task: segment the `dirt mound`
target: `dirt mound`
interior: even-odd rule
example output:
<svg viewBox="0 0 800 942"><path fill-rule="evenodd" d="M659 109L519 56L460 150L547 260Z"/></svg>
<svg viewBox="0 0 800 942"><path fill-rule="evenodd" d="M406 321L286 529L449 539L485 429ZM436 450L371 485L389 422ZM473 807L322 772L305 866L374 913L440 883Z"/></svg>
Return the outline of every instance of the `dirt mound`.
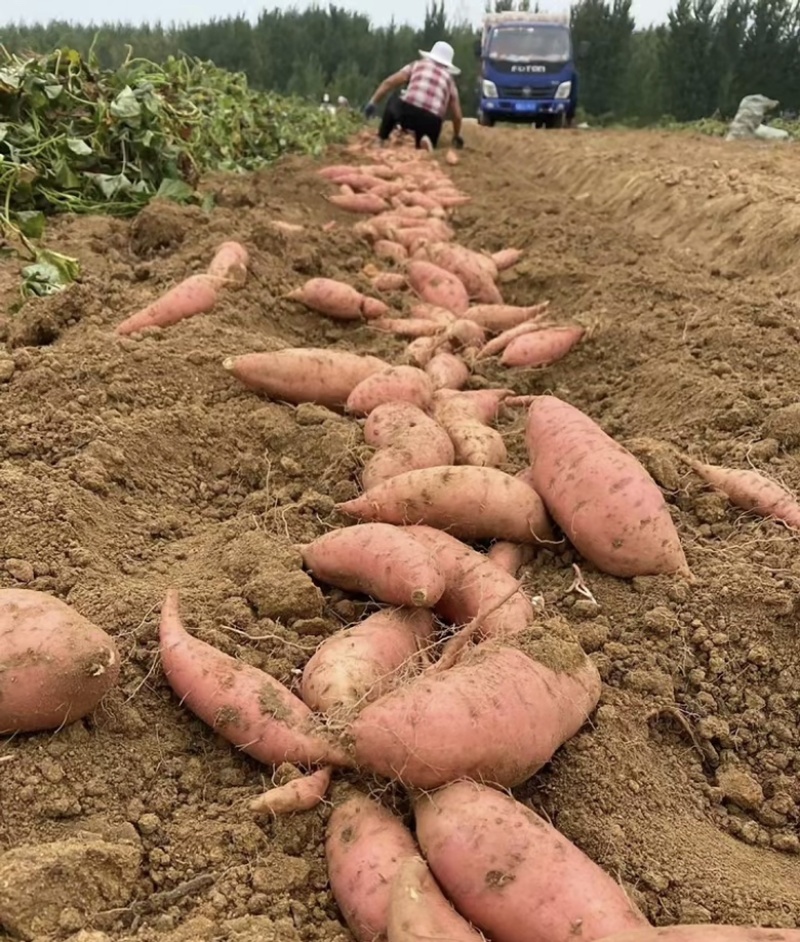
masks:
<svg viewBox="0 0 800 942"><path fill-rule="evenodd" d="M66 218L50 227L56 248L82 259L84 280L56 298L33 301L6 315L6 344L0 355L0 587L25 585L57 594L114 635L123 655L123 681L92 719L53 735L17 738L0 746L0 850L67 840L80 861L77 832L140 848L142 863L122 906L114 894L91 922L79 898L57 912L55 931L65 936L87 928L119 940L348 939L328 890L323 851L325 808L286 819L254 821L246 808L272 772L230 748L176 702L157 664L156 617L167 584L180 585L186 625L214 644L290 684L321 637L364 613L364 604L320 589L303 573L294 546L342 523L332 505L357 494L357 472L367 454L358 423L317 407L288 408L241 389L220 366L225 356L292 345L333 345L399 359L402 343L301 311L283 296L310 275L341 277L356 285L369 254L331 204L311 162L292 159L263 174L205 180L214 210L155 204L135 222ZM800 492L797 424L796 287L788 257L795 224L790 150L641 133L605 135L474 129L454 177L475 199L455 214L459 240L472 247L525 249L525 261L502 279L510 304L550 299L555 316L592 327L589 338L553 369L508 372L486 362L474 384L512 385L521 393L553 391L589 413L642 459L666 493L698 584L665 578L617 580L581 566L592 600L574 591L573 555L541 554L527 576L531 589L570 624L607 682L598 716L519 795L547 812L562 831L623 882L655 923L717 921L800 927L800 651L796 631L799 573L795 537L774 524L736 513L686 468L681 453L738 467L753 465ZM139 339L116 339L111 328L178 278L206 266L216 244L232 237L252 249L252 276L244 289L226 294L215 312ZM504 424L513 470L525 463L521 416ZM0 265L0 311L18 300L17 266ZM277 220L307 227L301 234L275 226Z"/></svg>

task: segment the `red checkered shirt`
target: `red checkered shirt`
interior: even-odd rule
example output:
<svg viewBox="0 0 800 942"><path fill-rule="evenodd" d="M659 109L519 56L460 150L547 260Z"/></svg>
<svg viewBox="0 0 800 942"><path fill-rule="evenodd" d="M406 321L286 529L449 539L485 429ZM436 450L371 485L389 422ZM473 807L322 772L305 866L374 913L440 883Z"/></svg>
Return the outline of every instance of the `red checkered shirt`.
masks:
<svg viewBox="0 0 800 942"><path fill-rule="evenodd" d="M402 96L405 102L434 114L442 119L446 117L451 100L458 100L458 91L452 76L446 68L430 60L422 59L405 66L402 71L407 77L407 87Z"/></svg>

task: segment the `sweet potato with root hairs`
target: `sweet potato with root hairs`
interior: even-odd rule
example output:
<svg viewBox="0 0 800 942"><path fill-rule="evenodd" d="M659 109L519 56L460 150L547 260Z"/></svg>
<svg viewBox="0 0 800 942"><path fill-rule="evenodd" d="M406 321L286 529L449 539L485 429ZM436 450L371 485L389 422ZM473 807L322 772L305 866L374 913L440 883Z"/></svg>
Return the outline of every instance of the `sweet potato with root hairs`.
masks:
<svg viewBox="0 0 800 942"><path fill-rule="evenodd" d="M504 539L522 543L552 542L553 536L543 503L534 490L523 481L496 469L470 466L444 466L412 471L395 476L356 498L336 505L338 510L360 521L392 523L397 525L422 524L446 531L459 539L473 542L491 539Z"/></svg>
<svg viewBox="0 0 800 942"><path fill-rule="evenodd" d="M463 777L505 788L520 784L551 760L557 749L581 728L599 701L601 682L597 669L577 643L542 636L540 629L520 632L506 640L489 640L464 651L455 664L442 671L425 672L363 708L346 729L358 767L413 788L433 789ZM460 909L460 900L450 896Z"/></svg>
<svg viewBox="0 0 800 942"><path fill-rule="evenodd" d="M466 289L462 283L456 276L433 264L419 260L412 260L407 264L408 280L413 291L424 301L451 311L458 316L464 313L469 309L469 300Z"/></svg>
<svg viewBox="0 0 800 942"><path fill-rule="evenodd" d="M491 254L491 258L496 266L498 271L504 271L516 265L521 259L523 254L522 250L514 248L508 248Z"/></svg>
<svg viewBox="0 0 800 942"><path fill-rule="evenodd" d="M162 607L159 634L159 643L162 667L171 688L185 706L223 738L260 762L275 764L289 762L307 766L320 764L347 765L347 760L337 745L330 741L306 705L282 684L265 672L232 657L191 635L184 628L180 617L177 589L169 589Z"/></svg>
<svg viewBox="0 0 800 942"><path fill-rule="evenodd" d="M355 193L351 194L339 194L328 197L329 201L340 209L348 212L372 215L379 213L387 209L389 204L382 197L369 193Z"/></svg>
<svg viewBox="0 0 800 942"><path fill-rule="evenodd" d="M390 272L381 272L371 277L371 283L373 288L378 291L389 292L402 290L408 287L405 276L400 273Z"/></svg>
<svg viewBox="0 0 800 942"><path fill-rule="evenodd" d="M398 817L367 796L358 793L333 809L327 824L325 846L329 878L332 893L356 942L386 942L391 888L398 867L405 858L419 855L419 850L411 834Z"/></svg>
<svg viewBox="0 0 800 942"><path fill-rule="evenodd" d="M552 396L537 396L529 408L526 429L526 441L534 486L553 517L578 551L602 572L621 577L677 573L688 576L689 572L682 546L661 491L645 469L633 455L610 437L589 417L569 404Z"/></svg>
<svg viewBox="0 0 800 942"><path fill-rule="evenodd" d="M355 320L381 317L389 314L389 308L384 302L364 295L351 286L333 279L325 278L312 278L301 287L290 292L286 297L290 300L296 301L317 312L339 320Z"/></svg>
<svg viewBox="0 0 800 942"><path fill-rule="evenodd" d="M430 262L441 267L455 275L464 285L470 299L489 304L503 304L503 299L496 285L483 265L479 255L461 246L446 242L433 242L424 247L423 253Z"/></svg>
<svg viewBox="0 0 800 942"><path fill-rule="evenodd" d="M411 317L407 318L393 318L386 317L373 320L370 326L375 329L395 334L397 336L414 338L436 336L440 335L444 329L440 325L429 319Z"/></svg>
<svg viewBox="0 0 800 942"><path fill-rule="evenodd" d="M473 305L462 316L474 321L490 333L499 333L524 322L545 316L549 305L549 300L535 305L527 306L499 305Z"/></svg>
<svg viewBox="0 0 800 942"><path fill-rule="evenodd" d="M434 389L447 388L459 390L465 385L470 376L470 369L459 357L451 353L443 352L435 355L424 367L431 379Z"/></svg>
<svg viewBox="0 0 800 942"><path fill-rule="evenodd" d="M787 489L758 472L750 470L736 470L703 463L690 458L689 464L704 481L724 494L737 507L764 517L773 517L791 529L800 530L800 504Z"/></svg>
<svg viewBox="0 0 800 942"><path fill-rule="evenodd" d="M381 405L372 410L365 422L363 432L365 442L374 447L384 447L390 444L394 440L397 433L419 426L431 431L436 427L436 422L421 409L409 403L403 402L395 402Z"/></svg>
<svg viewBox="0 0 800 942"><path fill-rule="evenodd" d="M417 839L438 882L458 910L496 942L594 942L611 934L650 926L616 881L542 818L507 794L475 783L462 781L453 783L431 795L418 795L414 803Z"/></svg>
<svg viewBox="0 0 800 942"><path fill-rule="evenodd" d="M123 320L116 328L117 335L128 335L153 326L163 327L170 326L190 317L211 311L216 304L219 288L222 284L220 279L208 274L196 274L185 279L147 306Z"/></svg>
<svg viewBox="0 0 800 942"><path fill-rule="evenodd" d="M94 710L104 695L117 684L120 668L120 656L114 640L104 631L61 600L44 592L26 589L0 589L0 734L5 735L46 730L57 730L82 718Z"/></svg>
<svg viewBox="0 0 800 942"><path fill-rule="evenodd" d="M447 434L433 419L430 426L421 426L417 425L398 431L389 444L381 448L368 460L361 474L362 486L366 491L399 474L413 470L452 463L454 459L454 451L452 441Z"/></svg>
<svg viewBox="0 0 800 942"><path fill-rule="evenodd" d="M305 567L319 580L342 589L367 595L392 605L414 607L432 607L438 602L445 590L444 576L433 554L405 530L382 523L368 523L331 531L306 544L299 546Z"/></svg>
<svg viewBox="0 0 800 942"><path fill-rule="evenodd" d="M554 325L549 322L530 320L504 331L487 342L478 352L477 359L483 359L500 353L514 339L529 333L543 330Z"/></svg>
<svg viewBox="0 0 800 942"><path fill-rule="evenodd" d="M584 329L578 326L567 326L565 327L553 327L534 332L528 332L511 340L502 352L501 362L504 366L534 368L547 366L556 362L566 355L583 337Z"/></svg>
<svg viewBox="0 0 800 942"><path fill-rule="evenodd" d="M426 372L414 366L399 365L372 374L354 388L347 399L346 408L351 414L367 416L378 406L391 402L401 401L408 402L422 409L428 408L432 402L434 391L433 383Z"/></svg>
<svg viewBox="0 0 800 942"><path fill-rule="evenodd" d="M482 390L463 392L441 389L435 392L433 416L454 442L456 464L492 467L497 467L506 461L507 451L501 435L488 425L496 415L503 398L510 394L511 390Z"/></svg>
<svg viewBox="0 0 800 942"><path fill-rule="evenodd" d="M392 882L388 918L388 942L432 942L437 939L443 942L486 942L485 938L457 912L443 894L423 858L416 857L403 860Z"/></svg>
<svg viewBox="0 0 800 942"><path fill-rule="evenodd" d="M418 304L413 305L410 311L410 317L415 318L424 319L433 321L439 325L448 325L453 323L459 318L453 312L438 306L423 302Z"/></svg>
<svg viewBox="0 0 800 942"><path fill-rule="evenodd" d="M222 364L237 380L250 389L267 394L272 399L296 404L311 402L334 408L343 407L353 389L364 379L373 373L387 369L390 364L375 357L324 348L288 348L279 351L252 353L228 358Z"/></svg>
<svg viewBox="0 0 800 942"><path fill-rule="evenodd" d="M422 367L426 366L437 352L441 352L446 351L450 352L452 348L446 340L437 336L421 336L411 341L406 348L406 358L410 364Z"/></svg>
<svg viewBox="0 0 800 942"><path fill-rule="evenodd" d="M753 926L746 926L703 924L685 924L660 927L644 927L616 933L605 937L604 942L661 942L800 942L800 930L791 929L764 928Z"/></svg>
<svg viewBox="0 0 800 942"><path fill-rule="evenodd" d="M456 318L447 328L444 334L444 339L452 341L454 346L458 349L479 349L485 344L486 338L483 329L473 321L465 318Z"/></svg>
<svg viewBox="0 0 800 942"><path fill-rule="evenodd" d="M445 578L446 588L433 610L452 625L466 625L481 616L477 637L497 638L520 631L530 624L534 616L532 604L519 589L518 583L481 553L444 531L424 525L412 525L404 529L424 545L435 557Z"/></svg>
<svg viewBox="0 0 800 942"><path fill-rule="evenodd" d="M408 257L408 253L405 247L398 243L385 239L379 239L374 244L373 249L376 255L381 258L400 264L404 263Z"/></svg>
<svg viewBox="0 0 800 942"><path fill-rule="evenodd" d="M233 287L241 287L246 283L249 254L247 250L241 243L234 241L226 241L219 246L208 268L208 274L224 281Z"/></svg>
<svg viewBox="0 0 800 942"><path fill-rule="evenodd" d="M384 694L405 674L410 675L421 668L425 661L422 652L434 628L430 609L383 609L354 626L340 631L324 640L307 663L303 672L301 689L304 702L313 710L334 715L353 709Z"/></svg>
<svg viewBox="0 0 800 942"><path fill-rule="evenodd" d="M311 810L319 805L326 795L332 776L332 767L326 766L318 771L298 777L282 785L270 789L250 802L249 807L252 812L259 814L271 813L275 815L288 814Z"/></svg>
<svg viewBox="0 0 800 942"><path fill-rule="evenodd" d="M504 540L498 540L489 547L487 554L488 558L513 576L517 575L521 567L532 561L535 555L536 549L535 545L530 543L521 543ZM528 466L515 474L516 479L526 484L534 490L532 478L532 469Z"/></svg>

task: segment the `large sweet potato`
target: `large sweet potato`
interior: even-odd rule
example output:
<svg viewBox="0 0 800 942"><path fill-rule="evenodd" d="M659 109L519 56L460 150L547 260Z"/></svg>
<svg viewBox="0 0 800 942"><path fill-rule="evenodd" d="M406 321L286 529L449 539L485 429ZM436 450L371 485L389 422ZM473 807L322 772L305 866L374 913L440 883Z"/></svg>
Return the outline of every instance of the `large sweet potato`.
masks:
<svg viewBox="0 0 800 942"><path fill-rule="evenodd" d="M120 668L119 652L111 637L64 602L46 593L27 589L1 589L0 594L0 735L56 729L80 719L92 711L103 697L117 682Z"/></svg>

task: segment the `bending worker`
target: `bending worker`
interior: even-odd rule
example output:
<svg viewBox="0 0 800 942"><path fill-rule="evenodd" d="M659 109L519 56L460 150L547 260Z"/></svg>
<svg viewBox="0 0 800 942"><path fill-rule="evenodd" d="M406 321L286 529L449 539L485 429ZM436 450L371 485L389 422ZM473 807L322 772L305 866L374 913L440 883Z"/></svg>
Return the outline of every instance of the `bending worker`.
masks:
<svg viewBox="0 0 800 942"><path fill-rule="evenodd" d="M444 121L450 115L453 125L453 147L462 148L461 128L463 119L458 91L453 76L461 73L453 64L454 49L448 42L438 41L429 52L420 50L420 58L383 80L364 110L367 119L375 116L377 103L389 92L407 86L402 93L395 92L385 107L378 134L380 142L386 142L396 126L414 134L416 148L435 149L438 143Z"/></svg>

